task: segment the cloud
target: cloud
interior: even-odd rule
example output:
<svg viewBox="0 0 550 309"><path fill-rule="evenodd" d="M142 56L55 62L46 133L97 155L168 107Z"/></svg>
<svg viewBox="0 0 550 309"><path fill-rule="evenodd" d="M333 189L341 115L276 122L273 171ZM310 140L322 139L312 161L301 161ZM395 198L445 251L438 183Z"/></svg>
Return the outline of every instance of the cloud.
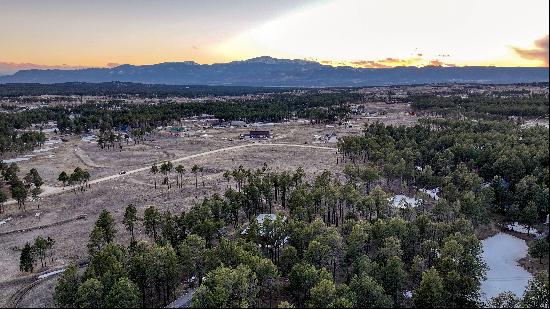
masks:
<svg viewBox="0 0 550 309"><path fill-rule="evenodd" d="M549 66L549 35L547 35L541 39L535 40L534 44L534 48L526 48L512 47L513 50L521 57L525 59L533 60L537 60L541 62L545 66Z"/></svg>
<svg viewBox="0 0 550 309"><path fill-rule="evenodd" d="M429 64L431 66L448 67L455 67L456 65L451 63L447 63L439 60L437 59L433 59L435 60L431 60Z"/></svg>
<svg viewBox="0 0 550 309"><path fill-rule="evenodd" d="M108 68L112 68L122 65L119 63L110 62L106 64L106 67Z"/></svg>
<svg viewBox="0 0 550 309"><path fill-rule="evenodd" d="M451 67L455 67L455 64L445 62L438 59L427 59L417 54L413 57L403 58L388 57L383 59L373 60L365 60L343 61L324 60L318 61L322 64L336 66L350 66L358 68L381 68L404 67L409 67L413 66L417 67L432 66Z"/></svg>
<svg viewBox="0 0 550 309"><path fill-rule="evenodd" d="M354 61L350 63L357 67L368 68L387 68L391 66L389 66L384 64L376 61L361 60L359 61Z"/></svg>

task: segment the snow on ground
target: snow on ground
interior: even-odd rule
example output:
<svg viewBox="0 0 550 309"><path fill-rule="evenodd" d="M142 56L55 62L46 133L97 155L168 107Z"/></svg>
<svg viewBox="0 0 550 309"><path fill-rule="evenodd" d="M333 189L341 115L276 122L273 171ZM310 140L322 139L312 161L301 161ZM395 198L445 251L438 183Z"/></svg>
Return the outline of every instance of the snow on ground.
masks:
<svg viewBox="0 0 550 309"><path fill-rule="evenodd" d="M513 231L517 232L532 235L536 235L540 233L536 230L537 229L531 228L529 231L527 227L527 226L519 224L518 222L515 222L512 224L507 225L507 228Z"/></svg>
<svg viewBox="0 0 550 309"><path fill-rule="evenodd" d="M519 265L517 261L527 255L528 248L525 241L505 233L499 233L494 236L488 238L482 241L483 252L482 257L488 267L486 278L481 284L482 299L488 300L502 292L509 291L521 297L527 286L529 281L532 277L530 273Z"/></svg>
<svg viewBox="0 0 550 309"><path fill-rule="evenodd" d="M6 219L0 221L0 226L7 223L8 222L12 220L12 217L10 217Z"/></svg>
<svg viewBox="0 0 550 309"><path fill-rule="evenodd" d="M404 195L395 195L394 197L389 199L391 202L393 207L395 208L399 208L403 209L411 207L413 208L418 206L420 203L422 201L413 197L409 197Z"/></svg>
<svg viewBox="0 0 550 309"><path fill-rule="evenodd" d="M34 153L38 153L47 152L57 148L59 147L44 147L39 149L33 150Z"/></svg>
<svg viewBox="0 0 550 309"><path fill-rule="evenodd" d="M16 163L18 162L30 160L31 158L35 156L36 155L24 155L26 156L19 157L12 159L3 160L2 162L6 164Z"/></svg>
<svg viewBox="0 0 550 309"><path fill-rule="evenodd" d="M65 271L64 267L63 269L58 269L60 270L53 271L43 274L39 276L38 275L38 279L43 279L57 274L61 273Z"/></svg>
<svg viewBox="0 0 550 309"><path fill-rule="evenodd" d="M60 139L54 138L56 139L49 139L45 141L44 145L51 145L55 144L60 143L63 141Z"/></svg>
<svg viewBox="0 0 550 309"><path fill-rule="evenodd" d="M437 201L438 199L439 201L439 197L438 195L440 191L440 188L436 188L429 190L424 188L419 190L419 191L426 193L428 195L433 199Z"/></svg>
<svg viewBox="0 0 550 309"><path fill-rule="evenodd" d="M1 160L3 163L8 164L20 162L29 160L34 157L36 156L36 154L45 153L58 148L59 147L50 147L51 145L62 142L60 141L62 140L53 139L55 140L49 140L44 143L44 145L50 145L31 151L35 154L29 154L11 159Z"/></svg>
<svg viewBox="0 0 550 309"><path fill-rule="evenodd" d="M87 142L92 142L96 141L97 137L94 135L87 135L89 136L85 136L81 138L82 141Z"/></svg>

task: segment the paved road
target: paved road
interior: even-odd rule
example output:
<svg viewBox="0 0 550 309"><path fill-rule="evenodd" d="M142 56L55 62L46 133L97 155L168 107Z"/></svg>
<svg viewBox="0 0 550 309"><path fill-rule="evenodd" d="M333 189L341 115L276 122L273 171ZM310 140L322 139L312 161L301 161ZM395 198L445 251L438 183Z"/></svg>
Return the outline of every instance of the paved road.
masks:
<svg viewBox="0 0 550 309"><path fill-rule="evenodd" d="M218 153L252 147L279 147L319 149L335 151L337 148L323 146L277 143L250 143L240 145L227 147L199 153L182 157L176 159L170 160L173 163L177 163L188 160ZM91 185L115 179L140 172L148 171L152 164L147 166L127 171L125 174L116 174L92 180L88 182ZM69 192L74 188L79 186L75 186L71 187L48 187L39 197L47 197L53 195ZM11 199L3 205L9 205L17 202ZM167 160L164 160L156 163L160 163Z"/></svg>

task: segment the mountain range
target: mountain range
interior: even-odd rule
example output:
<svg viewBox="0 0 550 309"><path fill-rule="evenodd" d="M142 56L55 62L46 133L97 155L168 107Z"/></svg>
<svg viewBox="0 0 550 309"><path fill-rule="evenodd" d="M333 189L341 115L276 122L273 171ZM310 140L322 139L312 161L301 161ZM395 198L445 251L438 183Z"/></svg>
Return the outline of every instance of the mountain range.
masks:
<svg viewBox="0 0 550 309"><path fill-rule="evenodd" d="M280 59L264 56L242 61L213 64L199 64L195 62L171 62L149 65L130 65L126 64L110 68L62 69L32 69L19 71L12 75L0 76L0 83L48 83L83 82L94 83L115 81L154 84L181 85L223 85L246 86L303 87L360 86L372 86L441 83L477 83L500 84L547 82L549 78L548 68L528 67L440 67L436 66L418 67L373 68L334 67L307 60Z"/></svg>

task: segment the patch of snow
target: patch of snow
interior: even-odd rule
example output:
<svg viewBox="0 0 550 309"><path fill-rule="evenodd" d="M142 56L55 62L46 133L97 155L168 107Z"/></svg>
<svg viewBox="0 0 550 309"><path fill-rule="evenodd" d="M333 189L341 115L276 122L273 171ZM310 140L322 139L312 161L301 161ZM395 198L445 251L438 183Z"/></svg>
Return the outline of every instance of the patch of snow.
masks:
<svg viewBox="0 0 550 309"><path fill-rule="evenodd" d="M94 135L90 135L82 137L82 139L81 140L85 142L91 142L95 141L97 137Z"/></svg>
<svg viewBox="0 0 550 309"><path fill-rule="evenodd" d="M507 228L513 231L517 232L532 235L536 235L540 233L536 230L537 229L531 228L528 234L528 230L527 226L517 223L519 222L515 222L512 224L507 225Z"/></svg>
<svg viewBox="0 0 550 309"><path fill-rule="evenodd" d="M65 268L62 269L46 273L38 276L38 279L42 279L47 278L54 275L61 273L65 271Z"/></svg>
<svg viewBox="0 0 550 309"><path fill-rule="evenodd" d="M433 199L437 201L439 198L438 193L440 192L440 188L435 188L431 190L430 190L423 188L424 189L420 189L420 191L425 193L431 197Z"/></svg>
<svg viewBox="0 0 550 309"><path fill-rule="evenodd" d="M0 226L7 223L8 222L12 220L12 217L10 217L1 221L0 222Z"/></svg>
<svg viewBox="0 0 550 309"><path fill-rule="evenodd" d="M499 233L482 241L482 246L483 250L482 257L488 268L486 278L481 284L481 291L484 297L488 300L502 292L506 291L510 291L518 296L522 296L532 276L529 272L520 266L517 261L527 255L528 246L525 241L510 235L503 233Z"/></svg>
<svg viewBox="0 0 550 309"><path fill-rule="evenodd" d="M62 139L49 139L45 141L44 145L51 145L63 142L60 140Z"/></svg>
<svg viewBox="0 0 550 309"><path fill-rule="evenodd" d="M59 147L44 147L39 149L33 150L34 153L38 153L47 152L57 148Z"/></svg>
<svg viewBox="0 0 550 309"><path fill-rule="evenodd" d="M414 208L418 206L420 203L422 201L413 197L409 197L404 195L395 195L394 197L389 199L389 201L391 201L393 207L395 208L399 208L403 209L411 207Z"/></svg>
<svg viewBox="0 0 550 309"><path fill-rule="evenodd" d="M274 124L272 123L262 123L259 122L251 124L251 126L256 127L274 126Z"/></svg>
<svg viewBox="0 0 550 309"><path fill-rule="evenodd" d="M30 159L31 158L25 157L18 157L18 158L3 160L2 162L6 163L7 164L15 163L23 161L26 161Z"/></svg>
<svg viewBox="0 0 550 309"><path fill-rule="evenodd" d="M274 221L277 219L277 215L275 214L259 214L256 219L259 225L263 224L268 218L270 221ZM283 217L283 221L286 220L286 217Z"/></svg>
<svg viewBox="0 0 550 309"><path fill-rule="evenodd" d="M29 160L36 155L24 155L26 156L19 157L12 159L3 160L2 162L6 163L7 164L15 163Z"/></svg>

